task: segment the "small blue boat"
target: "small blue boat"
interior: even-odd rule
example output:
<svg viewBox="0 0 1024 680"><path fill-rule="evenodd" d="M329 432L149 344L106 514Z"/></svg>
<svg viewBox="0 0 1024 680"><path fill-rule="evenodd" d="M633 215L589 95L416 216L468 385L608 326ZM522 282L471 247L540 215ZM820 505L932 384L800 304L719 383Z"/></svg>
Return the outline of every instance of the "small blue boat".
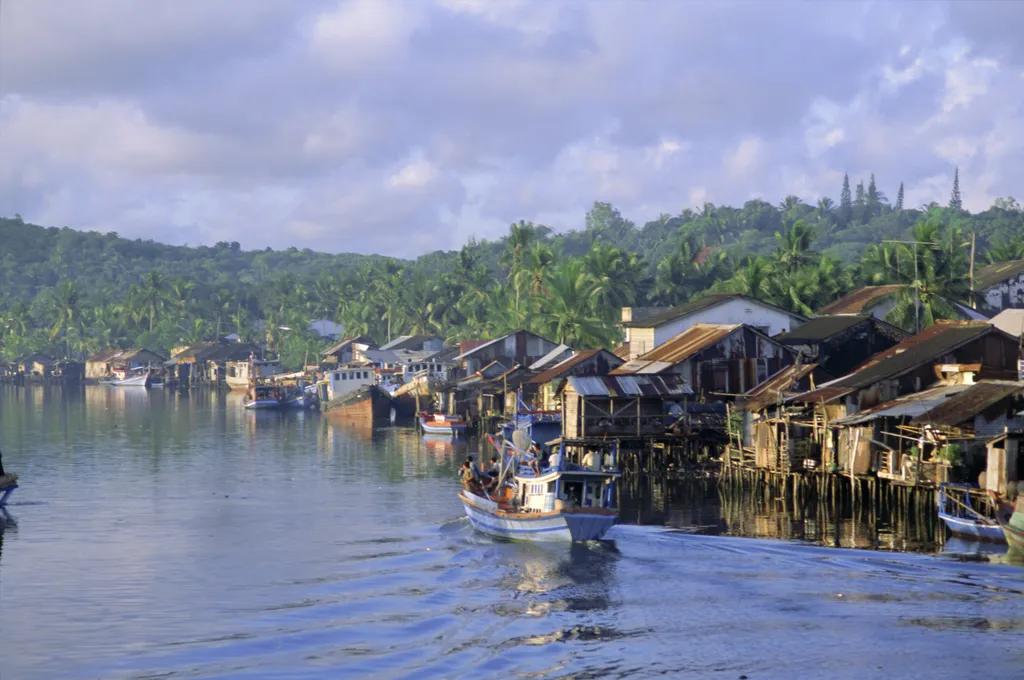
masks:
<svg viewBox="0 0 1024 680"><path fill-rule="evenodd" d="M976 540L1000 543L1006 543L1006 538L998 515L1000 511L995 503L988 501L984 491L966 484L943 483L938 486L937 500L938 514L953 535Z"/></svg>

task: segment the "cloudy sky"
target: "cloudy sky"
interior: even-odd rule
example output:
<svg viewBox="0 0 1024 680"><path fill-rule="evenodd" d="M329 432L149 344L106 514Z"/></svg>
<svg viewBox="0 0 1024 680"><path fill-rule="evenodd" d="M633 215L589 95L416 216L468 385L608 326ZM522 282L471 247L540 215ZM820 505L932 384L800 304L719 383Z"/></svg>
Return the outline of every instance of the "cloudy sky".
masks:
<svg viewBox="0 0 1024 680"><path fill-rule="evenodd" d="M948 200L954 165L960 166L965 207L984 210L995 197L1024 193L1024 2L818 2L463 0L3 0L0 9L0 213L40 224L99 230L175 243L238 241L246 248L294 247L410 256L502 234L515 219L535 220L559 229L579 228L593 200L610 201L637 224L705 202L736 205L754 196L777 202L784 194L837 197L844 170L855 180L874 171L881 190L893 198L904 180L908 205Z"/></svg>

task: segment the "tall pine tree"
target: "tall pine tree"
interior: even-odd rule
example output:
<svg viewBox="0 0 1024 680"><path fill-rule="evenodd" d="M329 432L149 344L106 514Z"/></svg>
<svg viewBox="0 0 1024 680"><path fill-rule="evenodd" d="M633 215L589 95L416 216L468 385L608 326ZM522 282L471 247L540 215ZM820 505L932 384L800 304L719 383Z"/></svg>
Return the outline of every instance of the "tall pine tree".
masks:
<svg viewBox="0 0 1024 680"><path fill-rule="evenodd" d="M867 202L867 212L868 220L880 214L880 196L876 184L873 172L870 176L870 180L868 185L866 198Z"/></svg>
<svg viewBox="0 0 1024 680"><path fill-rule="evenodd" d="M900 182L899 188L894 209L897 211L902 211L904 204L904 187L903 182Z"/></svg>
<svg viewBox="0 0 1024 680"><path fill-rule="evenodd" d="M850 187L848 174L844 172L844 177L840 197L839 218L844 226L848 224L852 217L852 197Z"/></svg>
<svg viewBox="0 0 1024 680"><path fill-rule="evenodd" d="M962 211L962 203L959 182L958 166L955 170L954 181L948 207L953 210L958 211Z"/></svg>
<svg viewBox="0 0 1024 680"><path fill-rule="evenodd" d="M853 203L853 217L861 223L866 223L869 219L866 208L866 193L863 180L860 180L856 188L855 197Z"/></svg>

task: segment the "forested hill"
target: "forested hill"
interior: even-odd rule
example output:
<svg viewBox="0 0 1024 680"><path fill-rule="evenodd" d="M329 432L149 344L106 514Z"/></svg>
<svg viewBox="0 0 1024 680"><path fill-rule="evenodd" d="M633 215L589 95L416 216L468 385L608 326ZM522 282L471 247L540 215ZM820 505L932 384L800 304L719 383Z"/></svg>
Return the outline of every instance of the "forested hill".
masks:
<svg viewBox="0 0 1024 680"><path fill-rule="evenodd" d="M84 354L111 345L165 348L233 331L250 336L254 319L272 321L268 341L293 360L318 347L319 340L296 329L279 333L274 328L305 329L310 318L329 318L344 324L349 332L368 334L381 341L402 333L436 333L450 340L489 337L521 327L579 346L609 346L619 339L616 323L620 307L628 305L674 305L709 290L742 292L807 315L858 285L918 282L926 321L951 314L943 299L965 299L971 235L976 237L978 263L1024 258L1024 213L1013 198L998 199L990 209L973 215L963 210L956 181L947 206L904 207L902 185L890 202L871 180L854 188L845 180L837 202L825 197L810 205L791 195L777 205L754 199L737 208L708 204L636 225L607 203L596 203L583 219L583 229L560 231L526 222L517 223L498 241L470 242L458 251L429 253L412 262L379 256L319 253L304 249L243 251L236 242L198 247L173 246L105 234L34 226L15 219L0 220L2 352L8 358L39 349L57 356ZM892 314L896 324L912 302L903 298Z"/></svg>

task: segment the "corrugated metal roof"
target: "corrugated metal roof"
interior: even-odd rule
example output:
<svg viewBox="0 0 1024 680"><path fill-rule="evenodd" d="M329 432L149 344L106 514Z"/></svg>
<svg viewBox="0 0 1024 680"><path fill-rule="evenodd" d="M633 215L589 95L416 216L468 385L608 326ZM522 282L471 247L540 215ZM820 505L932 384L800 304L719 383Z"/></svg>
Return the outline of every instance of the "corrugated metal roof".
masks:
<svg viewBox="0 0 1024 680"><path fill-rule="evenodd" d="M774 338L784 344L801 344L805 342L817 342L825 340L861 324L867 323L875 317L868 315L833 315L815 318L787 332L778 335Z"/></svg>
<svg viewBox="0 0 1024 680"><path fill-rule="evenodd" d="M984 322L944 322L937 322L930 327L871 358L847 376L829 384L829 387L839 387L857 389L869 386L881 380L897 377L950 352L989 333L998 332L992 325Z"/></svg>
<svg viewBox="0 0 1024 680"><path fill-rule="evenodd" d="M799 403L828 403L852 393L855 389L849 388L825 386L818 389L791 397L790 400Z"/></svg>
<svg viewBox="0 0 1024 680"><path fill-rule="evenodd" d="M1012 336L1019 337L1024 333L1024 309L1007 309L992 317L988 322Z"/></svg>
<svg viewBox="0 0 1024 680"><path fill-rule="evenodd" d="M858 314L885 295L897 293L903 286L899 284L892 285L868 286L857 289L820 309L819 314L827 315L846 314Z"/></svg>
<svg viewBox="0 0 1024 680"><path fill-rule="evenodd" d="M603 359L610 368L621 364L621 360L606 350L602 349L595 350L584 350L569 358L557 364L553 367L535 376L530 382L538 384L543 384L565 375L565 374L581 364L603 353L608 356ZM596 362L599 366L602 363L600 359ZM600 373L600 370L594 370L593 373Z"/></svg>
<svg viewBox="0 0 1024 680"><path fill-rule="evenodd" d="M816 369L818 364L812 364L798 365L794 364L785 367L756 387L746 393L745 407L750 410L757 410L776 403L789 392L791 387Z"/></svg>
<svg viewBox="0 0 1024 680"><path fill-rule="evenodd" d="M530 370L542 370L549 366L554 362L558 360L558 358L566 352L571 352L572 348L564 344L560 344L550 352L529 366Z"/></svg>
<svg viewBox="0 0 1024 680"><path fill-rule="evenodd" d="M622 375L638 373L658 373L685 360L742 328L742 324L731 325L698 323L673 338L634 360L612 371L612 375Z"/></svg>
<svg viewBox="0 0 1024 680"><path fill-rule="evenodd" d="M321 356L327 356L335 354L344 348L356 342L363 344L373 345L372 341L366 336L359 335L345 338L325 350L321 352Z"/></svg>
<svg viewBox="0 0 1024 680"><path fill-rule="evenodd" d="M991 380L985 380L970 386L918 416L913 422L917 424L926 424L953 427L971 419L1006 398L1024 391L1024 382Z"/></svg>
<svg viewBox="0 0 1024 680"><path fill-rule="evenodd" d="M613 352L616 356L624 360L624 361L629 359L630 349L630 342L624 342L614 349Z"/></svg>
<svg viewBox="0 0 1024 680"><path fill-rule="evenodd" d="M889 417L915 417L927 412L952 396L967 389L968 385L957 384L940 386L904 396L875 406L844 418L833 421L835 425L849 426L869 422L878 418Z"/></svg>
<svg viewBox="0 0 1024 680"><path fill-rule="evenodd" d="M692 390L679 376L623 376L589 377L570 376L566 382L577 393L584 396L616 397L657 396L683 396L693 394Z"/></svg>
<svg viewBox="0 0 1024 680"><path fill-rule="evenodd" d="M1014 260L988 265L977 270L974 277L974 291L981 291L998 284L1005 280L1024 273L1024 260Z"/></svg>

